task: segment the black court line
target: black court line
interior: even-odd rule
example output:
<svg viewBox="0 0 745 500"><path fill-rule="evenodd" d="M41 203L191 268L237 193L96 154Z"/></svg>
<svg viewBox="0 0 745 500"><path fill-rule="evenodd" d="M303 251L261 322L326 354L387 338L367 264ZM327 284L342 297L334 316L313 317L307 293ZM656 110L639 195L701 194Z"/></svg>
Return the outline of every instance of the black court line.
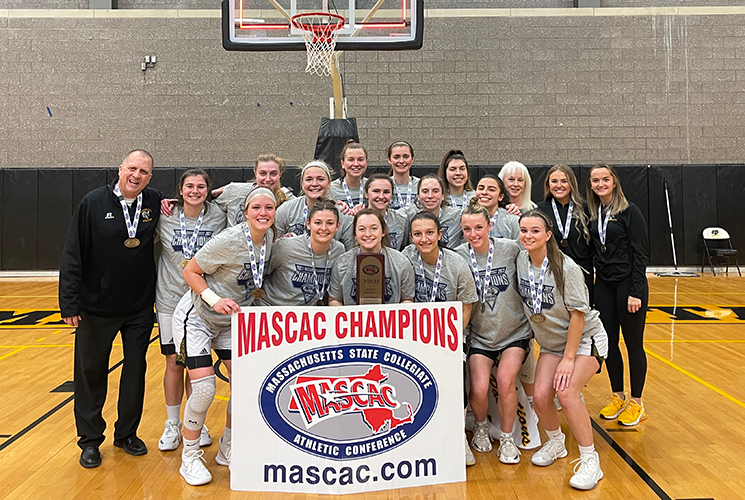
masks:
<svg viewBox="0 0 745 500"><path fill-rule="evenodd" d="M8 438L12 436L9 434L2 434L1 436L0 434L0 438Z"/></svg>
<svg viewBox="0 0 745 500"><path fill-rule="evenodd" d="M628 455L625 451L608 433L603 427L598 424L595 420L591 418L592 425L595 430L631 468L650 488L661 500L673 500L647 473L632 457Z"/></svg>
<svg viewBox="0 0 745 500"><path fill-rule="evenodd" d="M68 404L74 400L74 395L70 396L43 415L17 433L13 435L6 441L0 444L0 452L15 442ZM123 364L124 360L122 359L114 365L108 370L108 375L116 369ZM157 335L149 340L148 345L152 344L158 337Z"/></svg>

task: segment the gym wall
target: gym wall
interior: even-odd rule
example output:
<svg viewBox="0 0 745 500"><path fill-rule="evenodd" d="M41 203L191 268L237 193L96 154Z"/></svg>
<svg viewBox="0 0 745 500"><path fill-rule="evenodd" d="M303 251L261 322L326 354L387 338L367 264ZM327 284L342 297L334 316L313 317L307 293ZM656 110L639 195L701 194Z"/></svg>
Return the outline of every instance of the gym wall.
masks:
<svg viewBox="0 0 745 500"><path fill-rule="evenodd" d="M514 159L529 165L609 163L639 165L647 174L629 178L646 186L627 195L645 209L657 249L652 249L652 264L671 263L661 179L664 172L672 189L680 189L673 198L675 221L681 263L698 263L701 225L719 224L732 229L744 226L737 198L743 191L739 163L745 156L745 8L711 0L602 0L603 7L638 7L634 10L573 10L565 1L428 0L424 48L414 52L345 52L341 64L349 115L357 118L361 142L369 149L371 165L385 165L384 150L393 140L406 139L414 145L417 165L437 165L448 148L461 148L473 165L499 165ZM331 81L303 73L305 53L235 53L222 50L217 0L119 0L120 10L92 15L87 0L0 0L0 159L2 200L0 268L7 269L55 268L69 213L84 193L103 182L104 169L118 165L124 152L142 147L154 154L158 178L169 178L168 168L201 167L234 167L245 178L244 168L259 152L276 152L297 166L311 159L320 118L328 114ZM139 67L145 55L157 55L157 66L144 72ZM478 9L484 6L515 9L497 13ZM528 11L523 8L539 6L556 8ZM51 206L44 203L59 194L60 198ZM448 13L454 5L467 9ZM173 180L160 189L169 192Z"/></svg>

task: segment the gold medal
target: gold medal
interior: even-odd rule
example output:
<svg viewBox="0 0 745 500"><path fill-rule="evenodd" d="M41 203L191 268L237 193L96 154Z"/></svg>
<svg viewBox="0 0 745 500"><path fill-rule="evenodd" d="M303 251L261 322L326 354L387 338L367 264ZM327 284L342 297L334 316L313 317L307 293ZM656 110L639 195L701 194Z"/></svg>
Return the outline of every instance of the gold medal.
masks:
<svg viewBox="0 0 745 500"><path fill-rule="evenodd" d="M128 248L135 248L139 246L140 244L140 240L136 238L128 238L124 241L124 245Z"/></svg>
<svg viewBox="0 0 745 500"><path fill-rule="evenodd" d="M186 268L191 259L183 259L180 263L180 264L182 268Z"/></svg>
<svg viewBox="0 0 745 500"><path fill-rule="evenodd" d="M562 239L564 240L561 240L561 246L565 248L568 247L568 241L566 239Z"/></svg>
<svg viewBox="0 0 745 500"><path fill-rule="evenodd" d="M265 294L264 290L260 288L257 288L252 291L252 297L255 299L262 299L265 295Z"/></svg>
<svg viewBox="0 0 745 500"><path fill-rule="evenodd" d="M531 322L540 324L541 323L545 322L546 318L543 314L538 313L531 315L530 318L529 318Z"/></svg>

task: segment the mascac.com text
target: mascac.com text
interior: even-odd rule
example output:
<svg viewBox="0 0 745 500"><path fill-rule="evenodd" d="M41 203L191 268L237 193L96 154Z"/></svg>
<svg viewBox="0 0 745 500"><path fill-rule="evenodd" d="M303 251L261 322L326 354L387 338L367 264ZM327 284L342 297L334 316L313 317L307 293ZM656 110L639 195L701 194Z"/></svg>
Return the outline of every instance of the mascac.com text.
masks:
<svg viewBox="0 0 745 500"><path fill-rule="evenodd" d="M371 473L368 465L360 465L354 468L347 466L337 468L332 466L328 466L322 469L313 465L304 467L300 465L287 466L279 464L265 464L264 469L264 482L302 484L319 484L322 480L325 485L333 485L337 483L341 485L382 481L391 481L395 479L407 479L411 477L437 476L437 467L435 458L419 459L412 462L407 460L400 461L396 464L387 462L382 465L378 474Z"/></svg>

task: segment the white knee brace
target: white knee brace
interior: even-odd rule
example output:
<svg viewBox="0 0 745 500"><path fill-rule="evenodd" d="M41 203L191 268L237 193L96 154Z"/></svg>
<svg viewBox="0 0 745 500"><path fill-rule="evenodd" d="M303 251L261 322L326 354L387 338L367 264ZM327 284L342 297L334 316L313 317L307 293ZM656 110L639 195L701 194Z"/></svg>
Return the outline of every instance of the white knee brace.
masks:
<svg viewBox="0 0 745 500"><path fill-rule="evenodd" d="M187 402L184 413L184 427L193 431L201 431L205 421L207 411L215 396L216 392L216 377L213 375L191 381L192 389L192 393Z"/></svg>

